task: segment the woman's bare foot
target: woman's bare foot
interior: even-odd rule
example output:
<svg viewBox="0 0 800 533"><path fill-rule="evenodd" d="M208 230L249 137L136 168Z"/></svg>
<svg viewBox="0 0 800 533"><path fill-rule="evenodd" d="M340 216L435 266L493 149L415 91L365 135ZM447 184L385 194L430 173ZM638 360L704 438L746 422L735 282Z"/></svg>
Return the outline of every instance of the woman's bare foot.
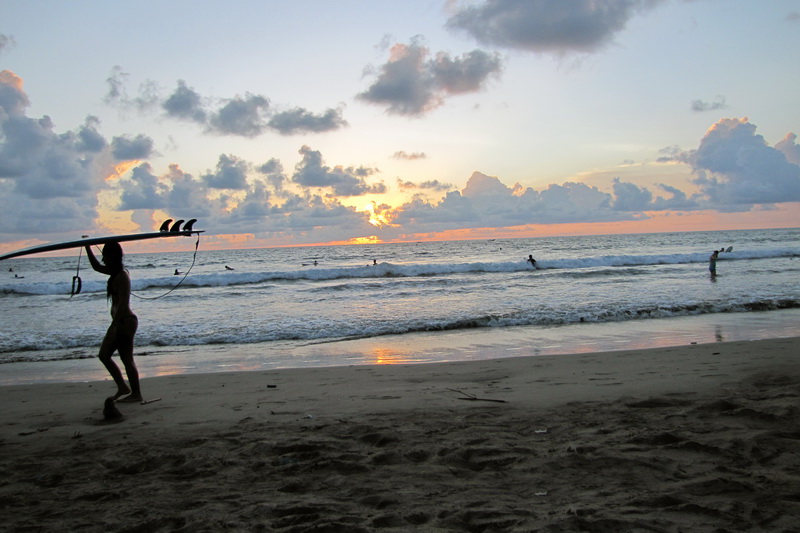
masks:
<svg viewBox="0 0 800 533"><path fill-rule="evenodd" d="M131 394L131 389L126 386L124 387L119 387L117 392L113 397L114 401L116 401L122 396Z"/></svg>
<svg viewBox="0 0 800 533"><path fill-rule="evenodd" d="M116 400L119 403L140 403L143 401L143 397L140 395L138 395L131 394L123 398Z"/></svg>

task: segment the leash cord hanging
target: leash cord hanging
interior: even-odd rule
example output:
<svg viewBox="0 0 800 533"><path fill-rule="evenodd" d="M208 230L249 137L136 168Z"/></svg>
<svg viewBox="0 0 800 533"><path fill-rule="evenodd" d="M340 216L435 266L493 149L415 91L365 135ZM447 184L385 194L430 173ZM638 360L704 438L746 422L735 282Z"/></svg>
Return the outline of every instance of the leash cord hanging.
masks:
<svg viewBox="0 0 800 533"><path fill-rule="evenodd" d="M76 274L73 278L72 281L71 298L81 293L82 283L80 276L80 263L82 252L82 248L79 248L79 256L77 266Z"/></svg>
<svg viewBox="0 0 800 533"><path fill-rule="evenodd" d="M183 282L189 274L195 264L199 245L200 238L200 234L198 232L192 262L189 268L179 282L173 287L166 292L160 295L153 297L149 297L141 296L132 292L130 293L135 297L144 300L155 300L166 296L178 288Z"/></svg>

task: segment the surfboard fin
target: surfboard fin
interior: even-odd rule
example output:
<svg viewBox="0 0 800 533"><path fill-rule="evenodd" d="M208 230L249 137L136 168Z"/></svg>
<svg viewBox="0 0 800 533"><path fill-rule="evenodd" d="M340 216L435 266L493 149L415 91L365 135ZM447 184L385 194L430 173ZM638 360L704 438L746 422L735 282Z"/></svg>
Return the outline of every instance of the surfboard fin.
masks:
<svg viewBox="0 0 800 533"><path fill-rule="evenodd" d="M171 233L177 233L181 231L180 227L184 220L182 219L177 220L172 226L170 230Z"/></svg>
<svg viewBox="0 0 800 533"><path fill-rule="evenodd" d="M171 221L172 223L172 219L166 219L162 224L159 229L160 232L165 232L169 231L169 228Z"/></svg>
<svg viewBox="0 0 800 533"><path fill-rule="evenodd" d="M193 224L198 220L196 219L191 219L185 223L183 227L183 232L191 232L193 229Z"/></svg>

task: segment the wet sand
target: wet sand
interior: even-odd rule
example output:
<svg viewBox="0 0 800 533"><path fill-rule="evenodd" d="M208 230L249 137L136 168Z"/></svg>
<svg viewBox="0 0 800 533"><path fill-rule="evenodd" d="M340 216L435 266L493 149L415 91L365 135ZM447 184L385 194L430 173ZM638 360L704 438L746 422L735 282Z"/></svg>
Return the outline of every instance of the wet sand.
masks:
<svg viewBox="0 0 800 533"><path fill-rule="evenodd" d="M0 415L0 502L3 531L277 531L282 532L359 531L798 531L800 507L800 337L574 355L505 358L455 363L355 366L167 376L142 380L148 404L116 404L122 418L104 419L104 400L115 391L110 381L2 386L3 409Z"/></svg>

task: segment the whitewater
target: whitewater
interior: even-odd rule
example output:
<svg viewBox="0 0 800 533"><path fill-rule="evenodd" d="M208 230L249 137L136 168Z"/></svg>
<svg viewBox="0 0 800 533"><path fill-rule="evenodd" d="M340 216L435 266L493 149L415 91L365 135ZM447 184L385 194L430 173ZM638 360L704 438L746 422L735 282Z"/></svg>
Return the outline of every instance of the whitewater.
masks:
<svg viewBox="0 0 800 533"><path fill-rule="evenodd" d="M128 254L125 261L132 277L132 307L141 320L135 347L139 357L158 359L160 367L220 368L204 364L204 359L225 360L236 369L239 355L253 368L340 364L342 360L326 356L341 353L343 343L369 339L371 345L399 346L424 336L445 349L477 334L522 336L533 353L550 353L559 342L567 350L600 323L612 328L616 337L641 342L642 327L651 333L674 328L674 319L696 317L737 330L737 323L775 324L777 335L797 333L800 304L800 229L761 230L507 239L205 251L201 239L195 256L195 240L187 238L175 243L176 252L157 254ZM0 274L0 373L12 376L18 363L36 363L41 374L54 361L93 359L110 319L104 277L90 269L84 257L81 264L82 294L69 296L79 259L77 251L72 257L29 257L3 261ZM733 251L720 254L716 278L707 272L710 252L730 246ZM431 360L474 357L436 350ZM525 260L531 253L538 263L536 270ZM417 362L411 353L403 361Z"/></svg>

